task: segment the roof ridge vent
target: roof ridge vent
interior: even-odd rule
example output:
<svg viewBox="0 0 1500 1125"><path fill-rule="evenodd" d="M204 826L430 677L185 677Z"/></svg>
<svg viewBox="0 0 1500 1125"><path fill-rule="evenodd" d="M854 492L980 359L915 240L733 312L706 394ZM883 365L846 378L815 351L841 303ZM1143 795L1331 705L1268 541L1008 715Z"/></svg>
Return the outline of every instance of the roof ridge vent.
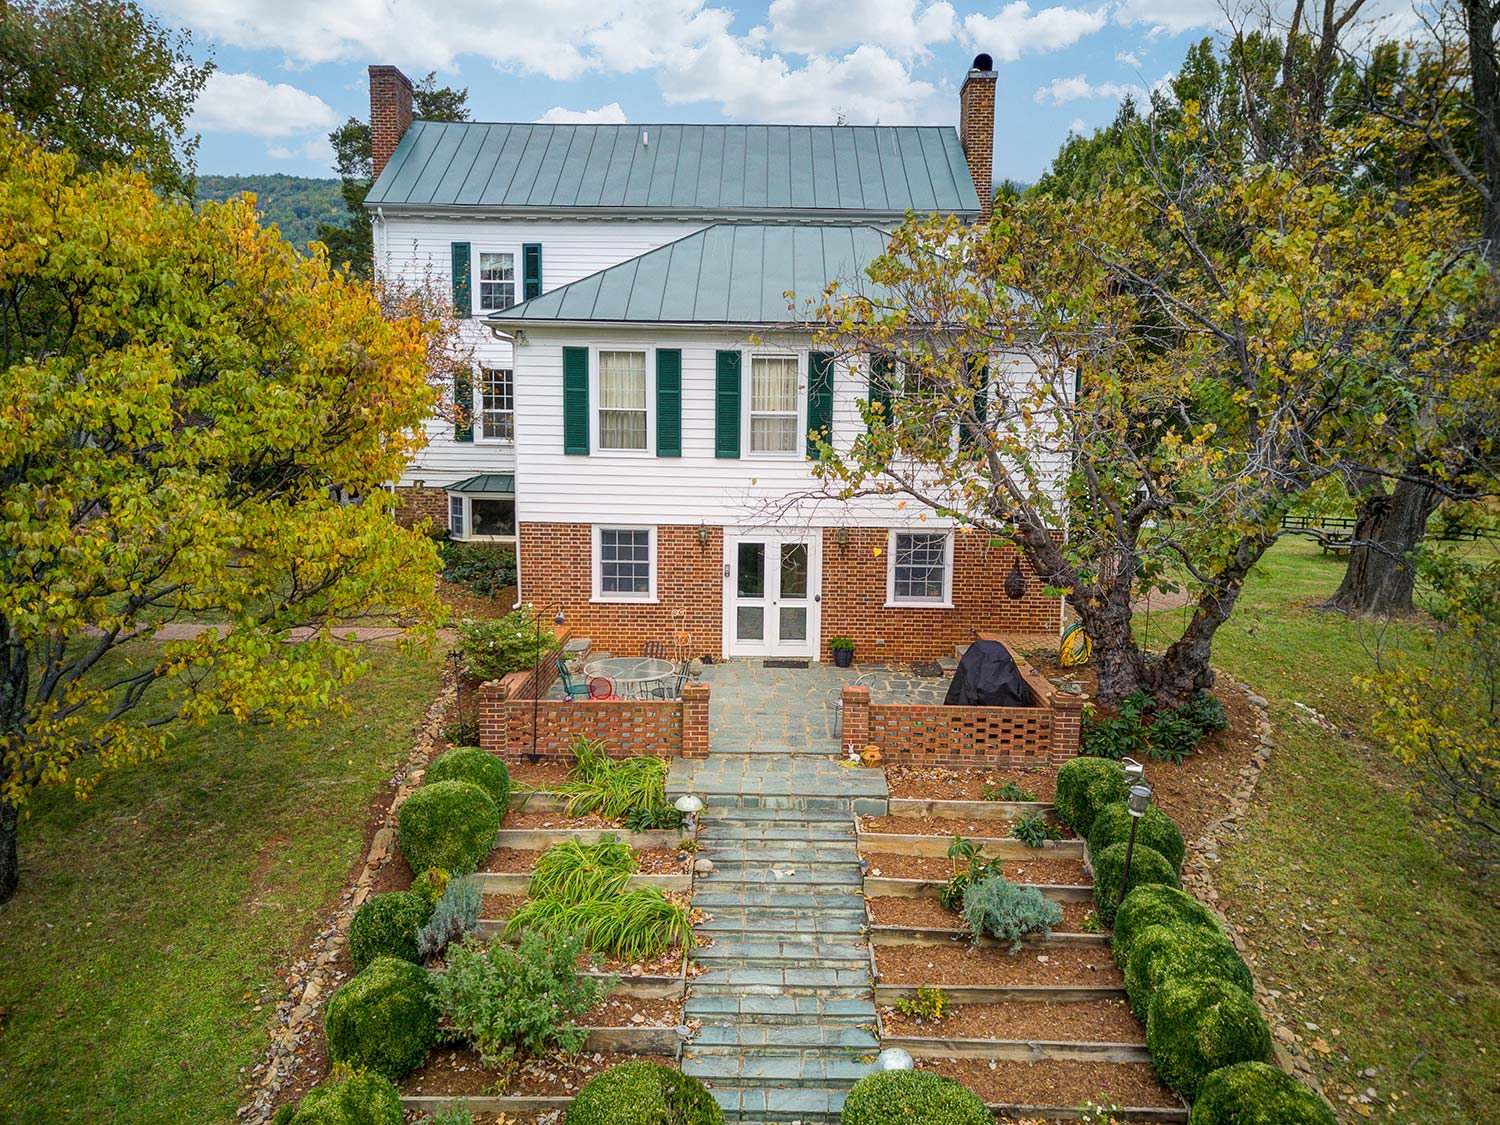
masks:
<svg viewBox="0 0 1500 1125"><path fill-rule="evenodd" d="M641 143L642 147L649 147L649 129L642 129L641 136Z"/></svg>

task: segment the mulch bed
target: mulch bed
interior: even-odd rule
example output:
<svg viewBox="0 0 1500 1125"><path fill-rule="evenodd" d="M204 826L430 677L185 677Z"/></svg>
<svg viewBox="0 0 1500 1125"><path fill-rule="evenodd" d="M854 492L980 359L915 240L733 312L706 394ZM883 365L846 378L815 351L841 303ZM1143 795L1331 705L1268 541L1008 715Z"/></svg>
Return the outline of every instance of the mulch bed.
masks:
<svg viewBox="0 0 1500 1125"><path fill-rule="evenodd" d="M965 929L962 919L958 912L945 910L936 899L893 896L875 896L867 899L873 922L878 925L941 929ZM1094 913L1094 906L1088 902L1062 903L1063 923L1053 932L1084 933L1085 918Z"/></svg>
<svg viewBox="0 0 1500 1125"><path fill-rule="evenodd" d="M870 833L877 833L950 837L956 834L966 837L1006 838L1009 834L1009 821L969 820L940 817L912 816L861 816L860 831ZM1056 825L1065 838L1072 838L1072 833L1061 825Z"/></svg>
<svg viewBox="0 0 1500 1125"><path fill-rule="evenodd" d="M1081 860L1043 858L1002 861L1001 872L1012 882L1087 886L1093 883ZM869 864L868 874L892 878L946 881L953 873L953 861L944 857L922 857L873 852L860 854Z"/></svg>
<svg viewBox="0 0 1500 1125"><path fill-rule="evenodd" d="M435 1051L424 1065L399 1083L401 1094L409 1095L472 1097L497 1093L505 1095L566 1097L574 1095L589 1077L622 1062L644 1059L674 1068L678 1064L669 1056L636 1055L618 1052L582 1053L570 1056L558 1055L527 1062L502 1082L498 1073L483 1066L476 1052L466 1049Z"/></svg>
<svg viewBox="0 0 1500 1125"><path fill-rule="evenodd" d="M901 945L877 946L875 952L877 977L881 984L950 987L957 985L1017 986L1074 985L1080 986L1123 987L1123 977L1108 949L1049 948L1044 951L1026 948L1013 955L1001 950L953 944L940 946Z"/></svg>
<svg viewBox="0 0 1500 1125"><path fill-rule="evenodd" d="M578 1017L576 1023L592 1027L676 1027L682 1023L683 1001L676 999L640 999L622 996L607 999L590 1011Z"/></svg>
<svg viewBox="0 0 1500 1125"><path fill-rule="evenodd" d="M1058 1105L1076 1107L1089 1100L1097 1104L1139 1107L1179 1105L1175 1096L1158 1081L1149 1063L1115 1063L1049 1060L1025 1062L968 1059L919 1061L920 1069L934 1071L954 1079L973 1090L988 1104Z"/></svg>
<svg viewBox="0 0 1500 1125"><path fill-rule="evenodd" d="M481 917L490 920L508 919L526 900L525 894L509 894L505 895L483 895Z"/></svg>
<svg viewBox="0 0 1500 1125"><path fill-rule="evenodd" d="M1054 793L1055 771L1048 769L952 769L937 767L893 765L885 767L890 796L896 798L962 800L983 800L985 785L999 786L1008 781L1015 783L1040 801L1051 802Z"/></svg>
<svg viewBox="0 0 1500 1125"><path fill-rule="evenodd" d="M629 962L603 956L587 956L580 958L579 967L590 971L614 973L624 980L644 976L676 976L681 973L683 965L683 950L674 947L666 950L655 958L645 961Z"/></svg>
<svg viewBox="0 0 1500 1125"><path fill-rule="evenodd" d="M1029 1001L993 1004L955 1004L949 1010L952 1014L932 1023L903 1015L893 1008L881 1008L881 1016L886 1034L934 1038L966 1038L1055 1042L1144 1044L1145 1031L1124 1000L1100 1001L1038 1002Z"/></svg>
<svg viewBox="0 0 1500 1125"><path fill-rule="evenodd" d="M603 829L624 832L624 828L620 821L606 819L592 814L584 816L572 817L563 812L550 812L511 810L504 818L501 825L502 830L521 830Z"/></svg>

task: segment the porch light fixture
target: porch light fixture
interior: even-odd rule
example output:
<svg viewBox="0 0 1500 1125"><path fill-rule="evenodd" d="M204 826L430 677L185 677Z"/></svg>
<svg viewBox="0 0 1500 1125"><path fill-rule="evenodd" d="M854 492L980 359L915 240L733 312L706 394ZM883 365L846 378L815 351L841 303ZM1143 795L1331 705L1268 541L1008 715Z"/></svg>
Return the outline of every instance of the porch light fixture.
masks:
<svg viewBox="0 0 1500 1125"><path fill-rule="evenodd" d="M1028 584L1019 564L1019 557L1013 561L1013 569L1006 578L1004 584L1004 591L1011 600L1019 601L1025 596Z"/></svg>
<svg viewBox="0 0 1500 1125"><path fill-rule="evenodd" d="M684 831L690 833L696 831L696 816L704 807L702 800L690 794L685 794L677 799L674 803L674 808L684 815Z"/></svg>
<svg viewBox="0 0 1500 1125"><path fill-rule="evenodd" d="M914 1069L914 1060L912 1055L907 1051L899 1047L885 1048L878 1054L874 1064L876 1071L901 1071Z"/></svg>
<svg viewBox="0 0 1500 1125"><path fill-rule="evenodd" d="M700 521L699 527L697 530L697 536L700 548L705 548L709 545L710 533L704 522Z"/></svg>
<svg viewBox="0 0 1500 1125"><path fill-rule="evenodd" d="M840 549L846 551L849 545L850 537L849 528L840 526L837 530L836 539Z"/></svg>
<svg viewBox="0 0 1500 1125"><path fill-rule="evenodd" d="M1152 787L1141 778L1129 788L1127 799L1127 809L1132 822L1120 887L1119 899L1122 903L1126 895L1137 828L1140 820L1145 816L1151 804Z"/></svg>

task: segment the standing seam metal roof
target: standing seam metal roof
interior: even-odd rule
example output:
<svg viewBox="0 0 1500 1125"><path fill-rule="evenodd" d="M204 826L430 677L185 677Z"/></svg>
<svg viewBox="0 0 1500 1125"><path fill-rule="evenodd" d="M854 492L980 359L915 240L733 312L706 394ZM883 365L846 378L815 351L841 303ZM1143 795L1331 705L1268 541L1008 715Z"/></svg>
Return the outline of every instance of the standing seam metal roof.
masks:
<svg viewBox="0 0 1500 1125"><path fill-rule="evenodd" d="M669 125L561 125L414 121L366 199L367 207L469 207L515 210L601 209L635 212L863 212L884 215L937 212L978 215L980 207L956 130L945 126Z"/></svg>

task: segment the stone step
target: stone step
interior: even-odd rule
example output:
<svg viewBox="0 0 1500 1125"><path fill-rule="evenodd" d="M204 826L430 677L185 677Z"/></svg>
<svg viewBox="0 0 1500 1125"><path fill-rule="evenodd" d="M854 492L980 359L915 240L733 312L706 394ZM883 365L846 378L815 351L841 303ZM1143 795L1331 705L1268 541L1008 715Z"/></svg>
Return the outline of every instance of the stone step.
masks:
<svg viewBox="0 0 1500 1125"><path fill-rule="evenodd" d="M824 1090L847 1089L874 1069L868 1051L813 1048L802 1051L784 1049L755 1055L744 1054L736 1047L700 1049L690 1044L684 1051L681 1066L684 1073L712 1083L717 1088L764 1088L769 1086Z"/></svg>
<svg viewBox="0 0 1500 1125"><path fill-rule="evenodd" d="M703 825L700 829L697 838L701 846L708 844L729 844L750 845L769 842L807 842L812 843L853 841L856 835L852 819L846 826L829 825L821 828L807 828L778 824L770 827L730 827L726 825Z"/></svg>
<svg viewBox="0 0 1500 1125"><path fill-rule="evenodd" d="M851 842L797 845L786 842L771 842L761 846L747 846L742 842L719 845L707 844L700 841L699 852L720 866L777 865L790 865L814 867L837 866L858 866L859 859Z"/></svg>
<svg viewBox="0 0 1500 1125"><path fill-rule="evenodd" d="M825 794L763 793L759 794L698 794L706 805L705 818L715 817L726 811L803 812L861 813L869 815L881 815L880 810L887 806L884 798L850 796L829 796Z"/></svg>
<svg viewBox="0 0 1500 1125"><path fill-rule="evenodd" d="M694 956L702 963L737 961L747 965L754 963L783 963L784 967L811 967L827 965L842 968L868 961L868 947L861 943L848 941L802 940L781 941L723 935L718 935L712 944L695 949Z"/></svg>
<svg viewBox="0 0 1500 1125"><path fill-rule="evenodd" d="M804 916L831 913L865 913L865 900L860 892L843 889L826 893L812 892L791 888L768 888L759 886L743 893L726 890L699 890L693 897L693 905L715 914L721 911L749 910L768 915L793 914Z"/></svg>
<svg viewBox="0 0 1500 1125"><path fill-rule="evenodd" d="M733 934L754 935L847 935L860 933L868 925L864 912L846 911L835 915L805 916L799 913L787 913L767 914L758 910L736 910L732 909L711 910L712 917L697 924L695 928L717 938Z"/></svg>
<svg viewBox="0 0 1500 1125"><path fill-rule="evenodd" d="M685 1001L686 1018L700 1020L705 1026L738 1023L757 1025L805 1025L810 1023L847 1026L874 1025L876 1018L875 1008L868 996L851 998L777 995L699 995L695 993Z"/></svg>
<svg viewBox="0 0 1500 1125"><path fill-rule="evenodd" d="M712 967L695 978L692 985L695 994L718 995L739 990L748 995L813 995L868 996L871 990L868 964L862 967L843 968L794 967L788 968L756 967Z"/></svg>
<svg viewBox="0 0 1500 1125"><path fill-rule="evenodd" d="M780 808L758 804L738 803L732 805L712 806L702 814L703 827L722 824L740 827L747 825L777 825L802 827L851 824L854 813L851 801L838 799L825 799L832 802L826 806Z"/></svg>
<svg viewBox="0 0 1500 1125"><path fill-rule="evenodd" d="M845 1089L820 1090L814 1089L766 1089L754 1086L748 1087L715 1085L711 1091L724 1114L726 1125L778 1125L782 1123L800 1123L804 1125L837 1125L846 1095Z"/></svg>
<svg viewBox="0 0 1500 1125"><path fill-rule="evenodd" d="M707 1056L716 1048L727 1054L732 1049L748 1054L783 1054L790 1048L816 1048L833 1051L879 1052L879 1039L872 1029L855 1025L798 1025L740 1023L736 1024L704 1025L685 1050Z"/></svg>

